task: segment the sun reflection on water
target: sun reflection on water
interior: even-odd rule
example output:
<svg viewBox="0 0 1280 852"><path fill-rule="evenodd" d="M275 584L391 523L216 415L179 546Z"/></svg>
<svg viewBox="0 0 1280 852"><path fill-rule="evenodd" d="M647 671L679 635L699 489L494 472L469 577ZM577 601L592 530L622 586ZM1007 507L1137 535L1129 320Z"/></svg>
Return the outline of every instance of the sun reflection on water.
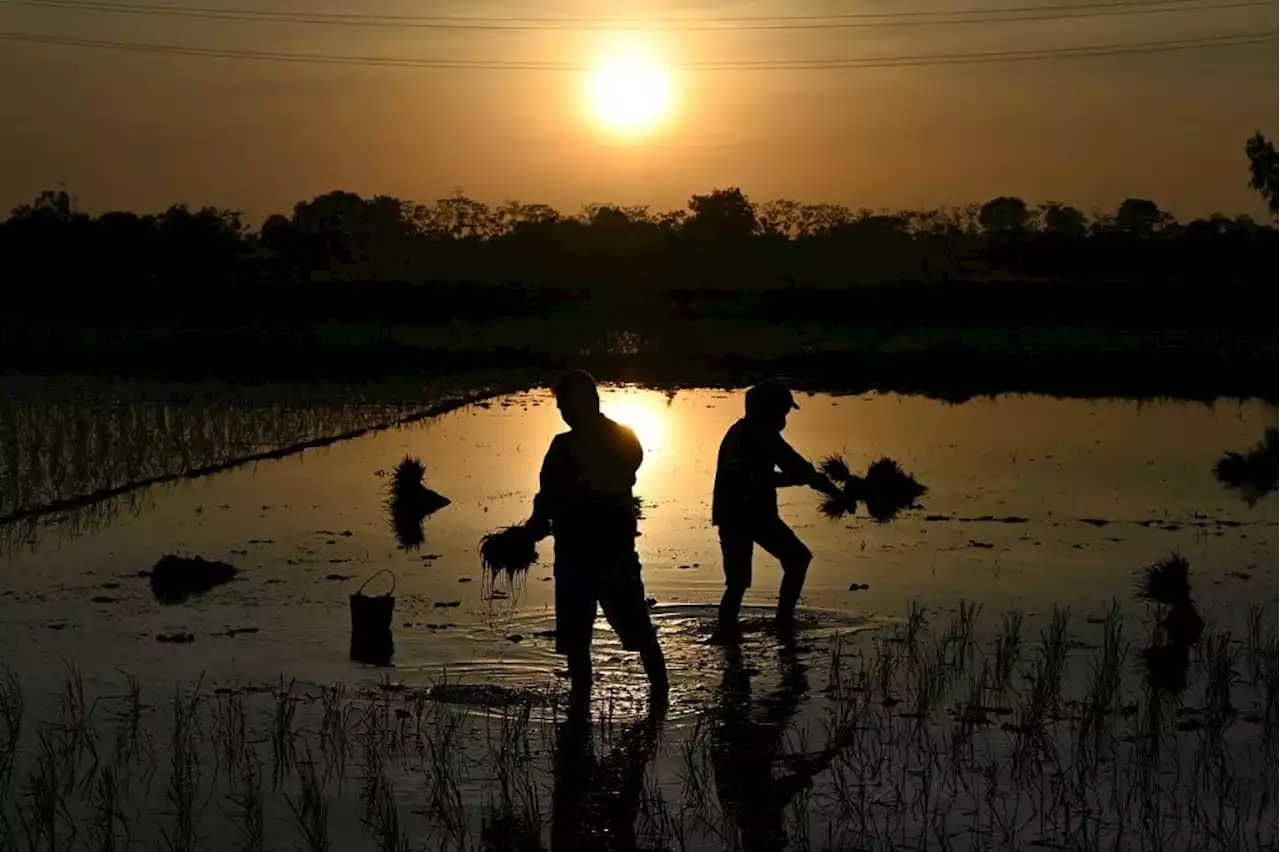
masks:
<svg viewBox="0 0 1280 852"><path fill-rule="evenodd" d="M670 412L659 395L639 390L621 389L602 393L601 408L604 414L617 422L634 430L644 449L647 456L660 454L670 440L671 424Z"/></svg>

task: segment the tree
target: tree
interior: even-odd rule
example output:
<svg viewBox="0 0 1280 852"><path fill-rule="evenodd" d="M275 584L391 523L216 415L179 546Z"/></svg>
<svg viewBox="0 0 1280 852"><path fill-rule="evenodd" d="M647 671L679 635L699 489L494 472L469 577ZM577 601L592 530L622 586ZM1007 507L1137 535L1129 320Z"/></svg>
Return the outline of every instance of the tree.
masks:
<svg viewBox="0 0 1280 852"><path fill-rule="evenodd" d="M57 191L45 190L30 204L19 205L11 211L11 217L18 221L44 221L65 223L84 216L77 211L76 201L64 190Z"/></svg>
<svg viewBox="0 0 1280 852"><path fill-rule="evenodd" d="M1245 152L1250 161L1251 175L1250 186L1261 194L1266 201L1273 216L1278 214L1278 156L1276 146L1261 133L1258 132L1246 142Z"/></svg>
<svg viewBox="0 0 1280 852"><path fill-rule="evenodd" d="M266 219L260 229L259 234L260 243L266 248L283 254L292 251L296 244L297 232L293 222L287 217L280 214L273 214Z"/></svg>
<svg viewBox="0 0 1280 852"><path fill-rule="evenodd" d="M1087 235L1087 226L1085 214L1076 208L1056 201L1049 201L1039 206L1041 229L1046 235L1063 239L1081 239Z"/></svg>
<svg viewBox="0 0 1280 852"><path fill-rule="evenodd" d="M755 233L758 224L754 209L739 188L715 190L709 195L693 195L688 206L693 215L684 226L692 238L713 241L745 239Z"/></svg>
<svg viewBox="0 0 1280 852"><path fill-rule="evenodd" d="M487 204L469 198L458 192L450 197L438 200L434 208L429 208L426 212L425 230L434 237L458 240L470 238L483 239L496 234L502 229L500 218Z"/></svg>
<svg viewBox="0 0 1280 852"><path fill-rule="evenodd" d="M1122 233L1137 237L1149 237L1158 230L1172 223L1174 218L1165 211L1161 211L1156 203L1148 199L1127 198L1121 203L1115 215L1115 229Z"/></svg>
<svg viewBox="0 0 1280 852"><path fill-rule="evenodd" d="M759 207L757 220L761 233L770 236L792 238L802 235L804 214L802 207L798 202L782 199L767 202Z"/></svg>
<svg viewBox="0 0 1280 852"><path fill-rule="evenodd" d="M978 216L979 224L990 234L1016 234L1025 230L1029 220L1029 212L1026 204L1021 198L1001 196L990 200L980 208Z"/></svg>
<svg viewBox="0 0 1280 852"><path fill-rule="evenodd" d="M294 208L293 223L298 233L304 238L312 249L308 252L313 267L334 269L339 264L354 264L357 260L358 224L361 218L363 201L359 195L342 191L333 191L307 202L299 202Z"/></svg>

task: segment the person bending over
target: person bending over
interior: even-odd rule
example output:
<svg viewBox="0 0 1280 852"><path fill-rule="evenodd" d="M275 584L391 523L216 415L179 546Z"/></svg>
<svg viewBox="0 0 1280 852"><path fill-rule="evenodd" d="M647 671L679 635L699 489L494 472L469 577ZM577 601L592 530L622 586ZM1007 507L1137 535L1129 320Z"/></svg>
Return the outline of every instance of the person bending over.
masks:
<svg viewBox="0 0 1280 852"><path fill-rule="evenodd" d="M777 627L785 630L794 627L794 614L813 554L779 515L777 496L778 487L805 485L828 494L838 493L838 489L790 446L782 436L790 410L799 409L789 389L780 383L765 381L749 389L745 398L745 416L729 428L719 448L713 498L712 522L718 529L722 552L726 588L719 608L717 638L722 641L736 637L738 629L738 615L745 592L752 584L753 547L758 544L781 563L783 573L775 619Z"/></svg>

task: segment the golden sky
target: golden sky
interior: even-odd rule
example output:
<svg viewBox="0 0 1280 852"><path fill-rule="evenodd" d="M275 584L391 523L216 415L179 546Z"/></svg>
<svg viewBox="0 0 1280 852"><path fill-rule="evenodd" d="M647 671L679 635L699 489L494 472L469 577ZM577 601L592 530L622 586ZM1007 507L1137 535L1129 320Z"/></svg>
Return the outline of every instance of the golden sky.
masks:
<svg viewBox="0 0 1280 852"><path fill-rule="evenodd" d="M758 202L780 197L861 207L918 208L985 200L1003 194L1068 201L1087 211L1113 207L1126 196L1149 197L1184 218L1220 211L1265 216L1265 208L1248 187L1243 142L1254 130L1277 133L1276 44L1016 63L809 70L688 70L679 64L889 57L1042 49L1275 33L1277 8L1269 6L1047 21L877 28L687 31L506 31L303 25L126 14L0 3L0 32L245 51L593 65L621 52L641 54L670 75L671 110L650 133L629 138L609 131L591 111L589 71L437 69L298 64L179 56L0 41L0 209L64 184L90 213L113 208L159 210L176 201L240 208L254 221L332 188L429 202L458 189L494 205L507 200L548 203L570 213L590 201L680 208L693 193L735 184ZM427 3L408 0L138 0L145 3L303 13L557 17L811 15L1060 5L1064 0L822 0L723 2L543 0ZM1232 0L1188 0L1187 6L1232 5Z"/></svg>

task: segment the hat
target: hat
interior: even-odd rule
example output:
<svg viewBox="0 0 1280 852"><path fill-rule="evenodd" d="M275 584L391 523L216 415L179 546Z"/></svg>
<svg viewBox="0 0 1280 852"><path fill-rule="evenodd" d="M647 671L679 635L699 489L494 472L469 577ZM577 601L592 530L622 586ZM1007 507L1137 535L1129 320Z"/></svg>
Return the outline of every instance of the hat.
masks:
<svg viewBox="0 0 1280 852"><path fill-rule="evenodd" d="M771 410L784 412L799 408L791 392L784 384L772 380L768 380L757 384L749 389L746 394L746 405L748 409Z"/></svg>

